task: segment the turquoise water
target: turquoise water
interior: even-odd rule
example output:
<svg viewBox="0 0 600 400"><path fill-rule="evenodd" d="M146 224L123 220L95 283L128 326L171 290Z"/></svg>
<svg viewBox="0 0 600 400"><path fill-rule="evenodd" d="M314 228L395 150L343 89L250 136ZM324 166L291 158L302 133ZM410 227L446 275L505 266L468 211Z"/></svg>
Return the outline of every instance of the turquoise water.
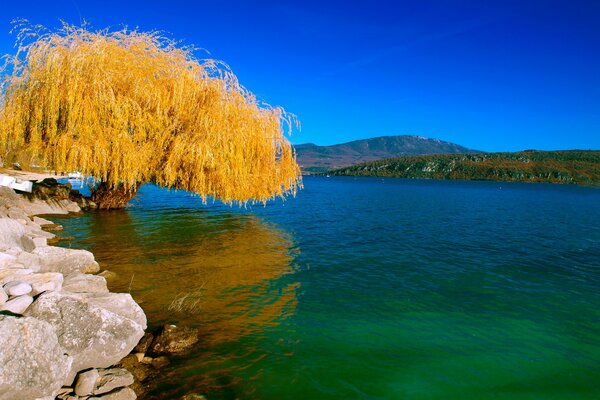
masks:
<svg viewBox="0 0 600 400"><path fill-rule="evenodd" d="M63 245L91 249L102 266L119 274L111 289L131 292L144 308L152 326L185 322L201 329L203 340L191 355L168 366L160 385L148 398L174 398L192 390L215 399L600 399L600 189L541 184L386 179L305 177L305 188L296 198L241 210L217 204L203 205L197 197L145 185L127 211L89 213L82 217L60 219L70 237Z"/></svg>

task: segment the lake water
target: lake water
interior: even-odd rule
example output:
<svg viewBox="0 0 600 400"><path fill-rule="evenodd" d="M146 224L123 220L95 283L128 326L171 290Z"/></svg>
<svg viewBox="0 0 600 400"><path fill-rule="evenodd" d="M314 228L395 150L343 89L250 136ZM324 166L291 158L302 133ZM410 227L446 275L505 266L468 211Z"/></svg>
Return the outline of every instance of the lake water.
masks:
<svg viewBox="0 0 600 400"><path fill-rule="evenodd" d="M210 399L600 399L600 189L542 184L387 179L304 177L305 188L295 198L242 209L217 204L202 205L200 199L183 192L171 192L146 184L126 211L90 213L78 218L53 218L65 226L64 235L75 237L62 245L92 250L102 267L119 273L112 290L130 292L145 310L152 328L165 323L186 323L201 329L203 339L191 355L171 363L151 398L173 398L194 390Z"/></svg>

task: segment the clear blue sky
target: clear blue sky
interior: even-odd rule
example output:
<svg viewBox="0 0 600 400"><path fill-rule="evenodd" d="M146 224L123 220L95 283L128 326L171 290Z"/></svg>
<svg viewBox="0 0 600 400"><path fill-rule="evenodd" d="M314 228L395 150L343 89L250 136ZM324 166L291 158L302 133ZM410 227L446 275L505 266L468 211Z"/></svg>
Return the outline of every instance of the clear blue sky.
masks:
<svg viewBox="0 0 600 400"><path fill-rule="evenodd" d="M77 25L83 17L96 28L125 24L145 30L158 29L170 32L172 37L209 50L212 56L228 63L244 85L268 103L283 106L300 117L303 129L292 136L292 143L312 142L323 145L382 135L411 134L438 138L485 151L513 151L525 149L600 149L600 1L527 1L437 1L423 0L384 2L374 0L357 2L301 1L291 2L213 1L113 1L55 0L5 2L0 12L0 53L13 52L14 37L9 34L11 19L19 17L48 26L57 26L60 18Z"/></svg>

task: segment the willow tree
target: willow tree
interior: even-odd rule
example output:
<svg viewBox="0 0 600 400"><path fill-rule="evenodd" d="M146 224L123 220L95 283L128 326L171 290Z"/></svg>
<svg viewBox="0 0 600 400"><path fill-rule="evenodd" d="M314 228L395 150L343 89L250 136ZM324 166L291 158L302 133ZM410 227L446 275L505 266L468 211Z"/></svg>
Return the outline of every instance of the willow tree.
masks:
<svg viewBox="0 0 600 400"><path fill-rule="evenodd" d="M7 57L0 101L0 150L5 161L19 158L26 164L37 164L56 171L79 171L96 179L92 198L103 208L121 208L130 200L143 182L153 182L161 186L195 192L205 201L209 196L230 203L264 202L271 198L295 193L301 182L293 148L286 137L295 122L281 107L272 107L258 101L253 94L240 85L235 75L223 64L214 60L201 60L194 57L193 49L181 46L155 32L93 30L64 24L60 30L32 35L31 31L21 30L17 54Z"/></svg>

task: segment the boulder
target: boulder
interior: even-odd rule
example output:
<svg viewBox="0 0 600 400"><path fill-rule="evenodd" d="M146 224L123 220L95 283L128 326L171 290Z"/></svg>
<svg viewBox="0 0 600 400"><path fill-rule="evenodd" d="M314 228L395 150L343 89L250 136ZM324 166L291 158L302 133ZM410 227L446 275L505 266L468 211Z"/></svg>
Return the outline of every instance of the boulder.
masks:
<svg viewBox="0 0 600 400"><path fill-rule="evenodd" d="M16 247L28 251L32 251L35 247L31 239L27 237L25 228L21 223L9 218L0 218L0 250L5 250Z"/></svg>
<svg viewBox="0 0 600 400"><path fill-rule="evenodd" d="M99 271L99 266L91 252L84 250L77 250L51 246L37 248L31 253L39 257L40 272L59 272L66 276L74 272L87 273L95 273Z"/></svg>
<svg viewBox="0 0 600 400"><path fill-rule="evenodd" d="M108 293L107 283L104 277L96 275L77 273L72 273L65 278L62 288L65 291L76 293Z"/></svg>
<svg viewBox="0 0 600 400"><path fill-rule="evenodd" d="M160 332L155 338L151 346L151 351L155 354L182 355L192 349L194 345L198 342L200 338L198 330L185 326L167 325L169 324L163 326L162 330Z"/></svg>
<svg viewBox="0 0 600 400"><path fill-rule="evenodd" d="M156 369L160 369L170 364L170 360L165 356L160 356L153 359L152 358L151 365Z"/></svg>
<svg viewBox="0 0 600 400"><path fill-rule="evenodd" d="M20 318L0 315L0 400L16 400L31 399L50 396L60 389L71 367L72 358L64 354L59 344L55 330L49 323L32 318Z"/></svg>
<svg viewBox="0 0 600 400"><path fill-rule="evenodd" d="M10 296L19 296L23 295L28 294L33 290L30 284L20 281L12 281L7 283L3 287L6 293Z"/></svg>
<svg viewBox="0 0 600 400"><path fill-rule="evenodd" d="M0 308L5 304L8 299L8 296L2 287L0 285Z"/></svg>
<svg viewBox="0 0 600 400"><path fill-rule="evenodd" d="M0 308L5 311L8 311L14 314L23 314L33 302L33 297L26 295L15 297L8 301Z"/></svg>
<svg viewBox="0 0 600 400"><path fill-rule="evenodd" d="M112 369L100 370L99 373L99 378L93 392L94 395L102 394L110 392L117 388L129 386L134 383L134 377L129 371L123 368L110 368Z"/></svg>
<svg viewBox="0 0 600 400"><path fill-rule="evenodd" d="M146 327L146 319L142 310L128 294L103 294L96 298L81 294L62 292L45 292L39 296L34 304L26 311L27 315L49 322L55 327L59 341L63 348L65 353L74 358L70 371L63 384L70 386L77 372L91 367L106 368L117 363L124 357L129 354L143 335Z"/></svg>
<svg viewBox="0 0 600 400"><path fill-rule="evenodd" d="M87 396L93 394L95 388L100 375L97 369L91 369L78 374L76 382L74 389L75 394L79 396Z"/></svg>

